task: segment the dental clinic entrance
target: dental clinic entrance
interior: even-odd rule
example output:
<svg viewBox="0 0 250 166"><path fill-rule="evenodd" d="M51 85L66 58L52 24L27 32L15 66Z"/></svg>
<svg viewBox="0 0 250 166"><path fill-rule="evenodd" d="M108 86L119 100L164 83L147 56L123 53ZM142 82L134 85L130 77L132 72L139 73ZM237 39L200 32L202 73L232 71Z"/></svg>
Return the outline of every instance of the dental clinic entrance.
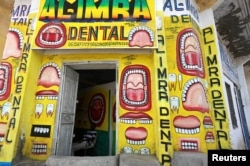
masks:
<svg viewBox="0 0 250 166"><path fill-rule="evenodd" d="M116 84L117 62L88 62L64 63L62 69L62 75L59 96L55 130L54 154L58 155L89 156L108 156L116 154L116 102Z"/></svg>

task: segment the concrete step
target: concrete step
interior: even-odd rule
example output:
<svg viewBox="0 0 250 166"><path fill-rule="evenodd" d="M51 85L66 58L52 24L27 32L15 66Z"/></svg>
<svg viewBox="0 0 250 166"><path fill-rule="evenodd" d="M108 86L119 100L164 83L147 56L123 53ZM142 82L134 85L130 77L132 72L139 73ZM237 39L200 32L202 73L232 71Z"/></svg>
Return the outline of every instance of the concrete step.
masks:
<svg viewBox="0 0 250 166"><path fill-rule="evenodd" d="M152 155L144 155L128 154L120 154L119 161L119 166L161 166L161 165L158 160L156 156Z"/></svg>
<svg viewBox="0 0 250 166"><path fill-rule="evenodd" d="M121 154L118 156L107 156L99 157L101 156L95 157L85 157L65 156L52 156L48 158L46 162L46 166L62 166L60 165L67 166L161 166L156 157L157 156L147 155L125 154Z"/></svg>
<svg viewBox="0 0 250 166"><path fill-rule="evenodd" d="M46 161L41 161L33 160L25 158L22 158L20 161L16 162L13 163L12 166L46 166L46 162L45 164Z"/></svg>
<svg viewBox="0 0 250 166"><path fill-rule="evenodd" d="M117 166L117 157L115 156L110 156L100 157L102 156L94 157L84 157L66 156L52 156L48 158L46 162L46 166Z"/></svg>
<svg viewBox="0 0 250 166"><path fill-rule="evenodd" d="M174 155L172 161L172 166L207 166L208 159L207 158L207 154L198 152L174 152Z"/></svg>

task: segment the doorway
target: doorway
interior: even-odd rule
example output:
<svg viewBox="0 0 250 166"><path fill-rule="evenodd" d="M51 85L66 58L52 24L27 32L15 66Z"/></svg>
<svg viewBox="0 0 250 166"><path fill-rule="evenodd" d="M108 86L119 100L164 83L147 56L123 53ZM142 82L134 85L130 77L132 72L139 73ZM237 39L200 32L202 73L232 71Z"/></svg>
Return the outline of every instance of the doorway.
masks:
<svg viewBox="0 0 250 166"><path fill-rule="evenodd" d="M64 63L61 81L58 105L55 138L55 155L63 155L70 156L68 155L81 156L108 156L115 155L116 143L116 106L117 64L116 62L89 62L76 63Z"/></svg>

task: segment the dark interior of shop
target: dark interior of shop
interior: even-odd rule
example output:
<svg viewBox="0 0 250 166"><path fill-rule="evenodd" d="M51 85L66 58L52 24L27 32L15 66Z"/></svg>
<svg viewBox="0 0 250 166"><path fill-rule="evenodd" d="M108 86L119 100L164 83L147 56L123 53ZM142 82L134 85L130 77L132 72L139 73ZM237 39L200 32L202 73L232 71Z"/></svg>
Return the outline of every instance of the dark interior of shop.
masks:
<svg viewBox="0 0 250 166"><path fill-rule="evenodd" d="M98 85L104 84L116 81L116 70L114 69L87 69L83 70L74 70L79 73L78 93L83 89L89 88L93 86ZM85 141L87 142L87 146L83 146L87 148L79 148L78 150L74 151L72 155L77 156L97 156L101 154L102 155L103 154L102 150L98 150L98 146L99 148L101 143L100 144L101 138L95 139L97 136L100 137L99 132L95 133L87 133L86 135L86 129L83 130L75 127L74 129L75 133L77 133L73 139L72 149L75 144L76 141L79 145L81 144L85 144L84 140Z"/></svg>

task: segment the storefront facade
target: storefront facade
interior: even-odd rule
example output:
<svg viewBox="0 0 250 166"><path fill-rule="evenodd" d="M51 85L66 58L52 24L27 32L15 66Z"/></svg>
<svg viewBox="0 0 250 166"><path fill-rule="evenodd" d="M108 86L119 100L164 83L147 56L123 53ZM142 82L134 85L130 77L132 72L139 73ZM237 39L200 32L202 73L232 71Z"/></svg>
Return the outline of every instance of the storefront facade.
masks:
<svg viewBox="0 0 250 166"><path fill-rule="evenodd" d="M125 153L148 155L156 155L162 165L169 165L175 151L187 151L207 153L208 149L231 149L230 131L227 107L225 101L222 68L215 26L211 8L200 13L194 0L170 0L164 1L134 0L129 1L123 0L116 1L108 0L93 1L77 0L49 0L31 1L27 0L22 3L15 3L11 23L1 64L2 86L0 101L1 107L1 140L0 161L2 165L10 165L19 151L26 157L37 160L45 160L52 155L72 155L72 139L89 130L97 132L95 150L91 155L100 156L107 156ZM97 82L89 82L90 72ZM87 81L89 86L83 86ZM102 81L105 77L107 82Z"/></svg>

